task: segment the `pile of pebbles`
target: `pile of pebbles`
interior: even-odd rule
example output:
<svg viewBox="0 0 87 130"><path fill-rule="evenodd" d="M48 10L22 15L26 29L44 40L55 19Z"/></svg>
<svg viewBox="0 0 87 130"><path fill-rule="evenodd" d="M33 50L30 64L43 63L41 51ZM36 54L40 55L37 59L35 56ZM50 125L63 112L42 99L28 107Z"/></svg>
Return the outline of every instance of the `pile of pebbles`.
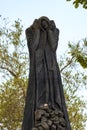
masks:
<svg viewBox="0 0 87 130"><path fill-rule="evenodd" d="M44 108L41 108L35 111L35 126L31 129L34 130L66 130L66 122L64 118L63 112L62 112L59 110L55 109L55 110L48 108L42 107Z"/></svg>

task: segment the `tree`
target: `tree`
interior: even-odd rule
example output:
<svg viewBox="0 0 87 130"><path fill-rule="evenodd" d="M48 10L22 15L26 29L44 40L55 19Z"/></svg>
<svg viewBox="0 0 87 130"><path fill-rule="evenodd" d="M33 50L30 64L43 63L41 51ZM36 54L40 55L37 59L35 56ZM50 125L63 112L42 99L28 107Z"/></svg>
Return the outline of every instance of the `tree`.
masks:
<svg viewBox="0 0 87 130"><path fill-rule="evenodd" d="M78 42L77 44L73 44L69 43L68 46L69 44L70 52L71 56L75 59L75 61L79 62L80 64L84 69L87 68L87 50L86 52L87 48L87 39L83 39L85 40L81 40L83 41L82 45L79 45L82 43Z"/></svg>
<svg viewBox="0 0 87 130"><path fill-rule="evenodd" d="M1 64L0 67L0 71L2 75L2 81L0 84L0 129L2 130L6 128L8 130L16 130L20 128L21 126L23 114L24 103L26 95L26 89L28 81L28 68L29 68L27 63L29 63L28 59L28 55L26 47L25 42L22 38L23 26L21 26L21 22L19 19L14 22L11 26L7 19L2 19L1 17L1 21L0 23L4 26L1 26L0 31L1 29L0 36L0 60ZM76 62L72 55L71 56L62 58L61 59L60 63L61 71L62 78L65 90L66 100L69 113L70 121L71 121L72 129L75 130L79 128L79 130L86 129L84 128L86 121L86 115L84 115L83 111L86 106L85 102L79 96L78 98L77 93L82 86L86 86L86 82L85 82L87 78L84 73L78 72L75 70L74 70ZM72 54L72 51L70 51L70 54ZM75 120L73 120L73 115Z"/></svg>
<svg viewBox="0 0 87 130"><path fill-rule="evenodd" d="M21 26L20 21L19 19L15 21L11 26L7 18L3 20L1 16L1 23L2 25L0 29L1 30L0 35L0 68L1 76L0 74L2 81L4 78L4 81L0 83L0 120L1 128L7 128L7 130L12 130L10 129L16 130L20 125L22 121L23 112L25 96L27 83L27 76L28 65L27 67L28 60L26 50L24 50L25 46L25 44L21 37L23 29L23 26Z"/></svg>
<svg viewBox="0 0 87 130"><path fill-rule="evenodd" d="M80 99L78 99L78 100L74 98L77 98L74 92L76 92L78 88L81 84L82 83L82 87L85 86L86 86L86 82L83 82L87 80L87 75L83 75L85 74L85 71L82 75L82 78L83 76L82 80L81 77L76 76L78 75L81 75L81 73L79 74L78 73L76 74L75 75L73 78L72 75L70 75L75 82L76 80L77 88L75 84L72 85L75 86L73 90L73 93L71 87L69 87L71 94L69 94L73 96L74 97L70 98L71 104L76 107L73 109L76 111L73 111L72 110L72 106L71 109L68 104L68 108L69 107L68 110L70 110L70 112L72 111L72 113L70 115L72 127L72 129L76 129L74 130L79 129L84 130L84 123L87 119L87 115L85 118L80 115L80 111L82 114L83 110L82 109L78 109L81 108L85 106L83 105L85 105L83 101L82 103ZM75 61L73 62L77 64L77 67L79 63L85 70L87 67L87 50L86 52L87 48L87 38L86 38L82 40L80 40L77 44L73 43L75 44L69 42L69 54L71 55L71 59L69 59L67 63L62 69L63 70L70 65L71 65L72 62ZM87 9L87 1L85 0L74 0L73 5L76 7L74 8L78 8L80 4L84 7L83 8ZM80 120L78 122L76 125L74 125L76 121L77 122L77 118L78 119L82 119L83 121L84 122L80 122ZM71 99L74 99L75 103L74 101L74 104L71 100ZM78 72L80 69L82 70L82 68L79 67L79 68ZM67 95L66 93L66 95L68 98L69 100L69 97ZM65 0L68 1L72 1L70 0ZM76 109L77 109L79 110L77 112ZM66 79L65 77L64 79ZM78 84L79 82L80 84ZM67 90L66 88L65 90Z"/></svg>
<svg viewBox="0 0 87 130"><path fill-rule="evenodd" d="M87 9L87 0L74 0L73 5L76 7L74 8L78 8L80 4L84 7L83 8ZM71 0L65 0L68 1L73 1Z"/></svg>
<svg viewBox="0 0 87 130"><path fill-rule="evenodd" d="M16 130L20 127L22 120L24 104L25 94L24 92L26 87L27 82L25 80L21 79L13 79L15 80L10 80L3 84L2 87L1 89L0 87L0 101L1 99L0 104L0 121L2 129L6 128L8 130Z"/></svg>
<svg viewBox="0 0 87 130"><path fill-rule="evenodd" d="M79 91L85 87L86 87L86 83L87 77L84 72L79 71L81 66L77 65L74 58L67 57L67 59L65 58L62 59L62 56L60 61L61 69L61 74L64 87L67 106L69 114L69 116L71 123L72 130L77 130L77 129L81 130L85 130L86 120L87 122L87 116L84 112L84 108L86 108L86 105L85 100L84 102L80 96L79 94L78 96ZM76 70L77 67L79 67L79 70Z"/></svg>

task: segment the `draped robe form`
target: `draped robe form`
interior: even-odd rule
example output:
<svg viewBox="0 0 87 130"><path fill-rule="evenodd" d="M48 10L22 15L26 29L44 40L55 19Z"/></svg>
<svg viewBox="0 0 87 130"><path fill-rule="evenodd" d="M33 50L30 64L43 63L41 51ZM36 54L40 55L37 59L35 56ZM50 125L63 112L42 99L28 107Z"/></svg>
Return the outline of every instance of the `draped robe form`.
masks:
<svg viewBox="0 0 87 130"><path fill-rule="evenodd" d="M30 58L30 68L29 83L27 91L26 101L25 106L23 122L22 126L22 130L31 130L34 125L34 114L35 110L41 107L42 105L47 104L52 108L61 110L64 114L67 126L66 125L66 130L71 130L69 122L68 114L66 108L65 100L64 96L63 87L62 85L60 73L58 65L56 58L56 51L58 43L59 35L59 31L55 26L55 29L53 31L49 26L48 30L42 29L40 27L33 29L33 24L31 27L26 30L27 41L29 50ZM46 18L42 17L39 21L44 20L42 19L49 20Z"/></svg>

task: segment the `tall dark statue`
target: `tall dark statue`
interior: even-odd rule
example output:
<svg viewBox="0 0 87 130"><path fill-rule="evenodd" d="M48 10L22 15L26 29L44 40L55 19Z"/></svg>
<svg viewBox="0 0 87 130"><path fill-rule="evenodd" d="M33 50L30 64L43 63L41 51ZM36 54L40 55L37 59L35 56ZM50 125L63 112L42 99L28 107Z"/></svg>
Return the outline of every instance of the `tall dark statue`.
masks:
<svg viewBox="0 0 87 130"><path fill-rule="evenodd" d="M48 18L43 16L38 19L35 19L34 23L27 29L26 30L27 43L28 45L30 57L30 66L29 85L27 91L26 101L25 106L23 122L22 126L22 130L71 130L70 124L66 107L64 95L63 88L61 80L60 72L56 58L56 50L58 45L59 33L59 29L57 29L54 21L53 20L49 20Z"/></svg>

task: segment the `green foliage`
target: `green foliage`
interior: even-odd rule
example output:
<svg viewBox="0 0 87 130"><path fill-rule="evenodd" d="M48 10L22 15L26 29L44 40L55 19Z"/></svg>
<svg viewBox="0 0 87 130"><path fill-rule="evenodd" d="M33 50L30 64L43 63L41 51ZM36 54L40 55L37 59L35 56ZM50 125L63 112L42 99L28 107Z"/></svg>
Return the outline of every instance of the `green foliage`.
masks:
<svg viewBox="0 0 87 130"><path fill-rule="evenodd" d="M22 121L24 105L25 97L26 93L26 89L28 82L28 63L29 65L28 57L28 53L26 53L26 47L25 42L22 38L22 32L23 28L19 19L12 24L11 26L7 19L2 19L1 17L0 40L0 70L2 82L0 84L0 129L3 130L4 130L5 127L8 130L15 130L20 129ZM77 96L79 89L86 85L87 76L79 71L79 74L75 69L75 71L71 68L75 68L76 61L76 53L73 55L72 56L73 52L72 46L71 49L70 53L72 57L69 57L61 58L60 64L61 68L61 73L64 86L65 89L66 101L69 113L69 115L72 127L72 130L78 130L76 129L82 130L86 129L84 128L86 121L86 115L84 115L83 111L86 107L85 102L81 99L82 98ZM86 45L86 40L85 43Z"/></svg>
<svg viewBox="0 0 87 130"><path fill-rule="evenodd" d="M71 69L65 69L64 71L63 69L62 75L63 79L62 77L64 87L65 89L65 94L67 106L68 110L69 116L71 123L72 130L85 130L85 127L87 119L87 114L84 113L84 108L86 108L86 105L85 100L84 102L80 95L77 95L79 92L81 88L85 88L82 86L86 86L86 82L83 82L83 78L85 75L80 72L77 71L73 73ZM87 76L86 79L87 81ZM72 68L73 70L73 67Z"/></svg>
<svg viewBox="0 0 87 130"><path fill-rule="evenodd" d="M23 39L22 41L22 32L23 28L20 23L20 21L19 19L12 24L14 25L10 25L10 22L9 24L8 19L0 19L2 23L3 27L2 25L0 29L1 30L0 41L0 70L2 82L0 84L0 129L4 129L5 128L8 130L16 130L20 127L22 120L23 112L25 97L27 82L27 73L28 67L27 62L28 64L28 60L25 44Z"/></svg>
<svg viewBox="0 0 87 130"><path fill-rule="evenodd" d="M22 22L18 19L19 20L15 21L13 25L7 24L5 23L9 23L7 21L7 19L3 19L3 23L2 25L4 26L1 26L0 30L2 30L2 35L0 37L0 64L1 62L0 67L0 72L2 72L4 76L4 78L6 78L10 76L17 77L21 77L26 76L26 71L28 67L27 64L28 62L25 63L25 60L28 61L27 53L25 45L24 40L22 40L22 34L23 26L21 26L20 22ZM26 69L26 70L24 69L25 67ZM22 52L23 50L23 54ZM1 20L2 22L2 19Z"/></svg>
<svg viewBox="0 0 87 130"><path fill-rule="evenodd" d="M11 79L5 83L3 83L0 89L0 123L2 124L2 128L6 128L8 130L17 130L21 125L22 119L23 113L22 115L23 111L25 98L25 91L27 83L27 81L23 79Z"/></svg>
<svg viewBox="0 0 87 130"><path fill-rule="evenodd" d="M87 114L85 113L84 112L84 107L85 109L87 108L85 100L84 102L80 95L77 94L83 89L86 88L87 84L87 75L85 69L84 71L84 67L86 70L87 66L87 61L86 63L87 54L86 56L87 51L87 47L86 49L87 45L84 43L86 43L86 39L81 41L77 44L73 44L69 43L69 47L70 51L69 53L70 55L66 57L66 56L62 58L61 56L60 64L61 70L61 74L63 82L63 83L65 90L66 101L69 114L69 117L71 122L72 130L77 130L77 129L81 130L85 130L85 126L87 121ZM80 60L78 60L78 55L80 58L84 58L84 61ZM82 66L83 68L80 67ZM83 57L80 57L81 56ZM78 64L79 63L81 64Z"/></svg>
<svg viewBox="0 0 87 130"><path fill-rule="evenodd" d="M81 47L80 44L80 43L75 44L75 45L70 43L68 44L70 49L70 52L69 52L72 56L73 57L74 57L76 61L80 63L80 64L83 68L87 68L87 53L86 48L87 50L87 44L86 46L87 42L86 40L82 40L84 41L84 43Z"/></svg>
<svg viewBox="0 0 87 130"><path fill-rule="evenodd" d="M84 7L83 8L87 9L87 0L74 0L73 3L74 7L77 8L78 8L80 4ZM73 1L71 0L65 0L68 1Z"/></svg>

